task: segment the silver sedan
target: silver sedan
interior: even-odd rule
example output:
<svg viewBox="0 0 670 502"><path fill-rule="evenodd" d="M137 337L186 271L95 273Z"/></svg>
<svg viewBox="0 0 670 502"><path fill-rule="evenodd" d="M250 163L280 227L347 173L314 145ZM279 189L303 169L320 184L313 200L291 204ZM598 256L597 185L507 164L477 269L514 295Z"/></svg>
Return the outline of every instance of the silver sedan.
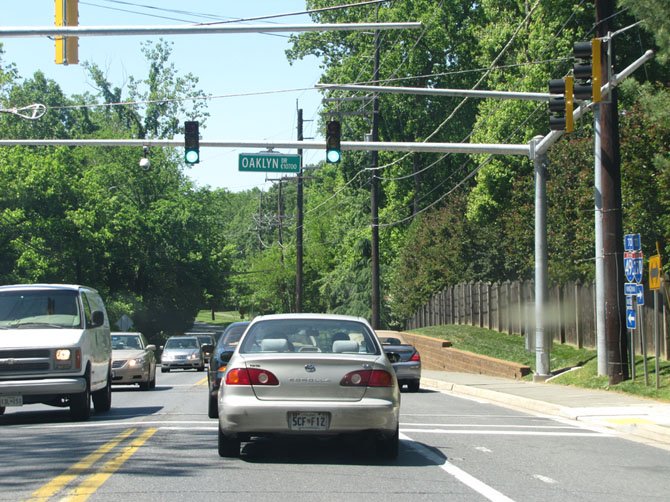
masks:
<svg viewBox="0 0 670 502"><path fill-rule="evenodd" d="M329 436L341 434L363 434L375 439L378 453L385 458L394 458L398 455L400 393L395 373L370 325L362 318L321 314L283 314L256 317L247 330L232 356L219 389L218 400L219 424L218 445L219 455L223 457L239 456L241 443L257 436Z"/></svg>

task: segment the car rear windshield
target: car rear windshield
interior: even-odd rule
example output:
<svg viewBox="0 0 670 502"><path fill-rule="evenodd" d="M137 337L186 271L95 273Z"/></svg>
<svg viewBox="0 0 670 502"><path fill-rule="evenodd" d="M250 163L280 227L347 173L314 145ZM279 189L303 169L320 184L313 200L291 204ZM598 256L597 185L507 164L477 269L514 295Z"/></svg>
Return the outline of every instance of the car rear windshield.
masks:
<svg viewBox="0 0 670 502"><path fill-rule="evenodd" d="M15 290L0 292L0 328L77 328L82 326L77 292L69 290L45 290L25 291Z"/></svg>
<svg viewBox="0 0 670 502"><path fill-rule="evenodd" d="M239 341L242 335L248 326L248 324L243 325L232 326L226 330L223 337L220 339L219 344L220 347L234 347Z"/></svg>
<svg viewBox="0 0 670 502"><path fill-rule="evenodd" d="M314 352L352 354L380 354L379 349L372 334L364 324L354 321L323 319L274 319L255 323L249 330L242 342L241 353L264 352Z"/></svg>

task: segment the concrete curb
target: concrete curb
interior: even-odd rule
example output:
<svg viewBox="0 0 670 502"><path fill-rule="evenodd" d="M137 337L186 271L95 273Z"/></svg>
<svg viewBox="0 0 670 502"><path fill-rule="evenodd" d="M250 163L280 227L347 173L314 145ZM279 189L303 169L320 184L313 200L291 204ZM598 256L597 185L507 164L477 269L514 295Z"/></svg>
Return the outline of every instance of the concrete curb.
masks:
<svg viewBox="0 0 670 502"><path fill-rule="evenodd" d="M583 413L584 409L576 409L542 401L493 390L422 377L421 385L428 388L447 391L454 394L476 398L481 398L494 403L514 408L577 421L609 429L632 436L662 444L666 447L670 446L670 427L650 423L646 423L642 420L634 423L616 423L608 420L606 416Z"/></svg>

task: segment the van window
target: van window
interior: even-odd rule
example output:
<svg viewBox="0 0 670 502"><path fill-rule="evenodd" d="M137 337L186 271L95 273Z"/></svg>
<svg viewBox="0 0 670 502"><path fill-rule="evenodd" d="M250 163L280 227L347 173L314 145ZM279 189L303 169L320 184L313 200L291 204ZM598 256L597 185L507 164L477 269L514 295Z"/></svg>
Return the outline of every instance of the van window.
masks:
<svg viewBox="0 0 670 502"><path fill-rule="evenodd" d="M51 328L55 327L70 328L81 326L81 318L76 291L41 290L21 291L0 291L0 326L12 328L28 327L33 328Z"/></svg>

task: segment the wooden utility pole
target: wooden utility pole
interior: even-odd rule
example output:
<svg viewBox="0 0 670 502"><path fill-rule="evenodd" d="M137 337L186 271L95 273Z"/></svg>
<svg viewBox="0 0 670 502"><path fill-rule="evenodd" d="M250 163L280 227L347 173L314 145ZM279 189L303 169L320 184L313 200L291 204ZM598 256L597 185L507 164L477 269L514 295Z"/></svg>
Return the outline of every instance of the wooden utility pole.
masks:
<svg viewBox="0 0 670 502"><path fill-rule="evenodd" d="M605 341L607 349L607 373L610 384L616 384L629 378L627 355L627 337L625 317L623 251L623 229L620 154L618 119L618 95L616 87L612 87L606 101L600 102L601 164L602 231L605 307ZM596 37L609 39L607 50L601 57L602 75L613 75L615 64L615 55L613 39L609 37L615 8L615 0L596 0ZM599 64L595 60L591 64Z"/></svg>
<svg viewBox="0 0 670 502"><path fill-rule="evenodd" d="M380 329L381 322L380 279L379 250L379 233L378 220L379 198L379 178L376 169L378 166L378 150L371 150L371 230L372 234L371 241L371 322L373 329ZM373 98L373 110L371 138L373 142L378 142L379 106L379 101L378 96L376 93ZM380 32L376 29L374 37L374 44L375 48L374 59L373 81L377 83L379 79L380 45Z"/></svg>
<svg viewBox="0 0 670 502"><path fill-rule="evenodd" d="M297 179L297 201L296 244L296 299L295 312L302 312L303 306L303 174L302 170L303 164L302 159L303 149L299 147L298 154L300 157L300 168ZM297 111L297 141L303 141L303 111L300 107Z"/></svg>

